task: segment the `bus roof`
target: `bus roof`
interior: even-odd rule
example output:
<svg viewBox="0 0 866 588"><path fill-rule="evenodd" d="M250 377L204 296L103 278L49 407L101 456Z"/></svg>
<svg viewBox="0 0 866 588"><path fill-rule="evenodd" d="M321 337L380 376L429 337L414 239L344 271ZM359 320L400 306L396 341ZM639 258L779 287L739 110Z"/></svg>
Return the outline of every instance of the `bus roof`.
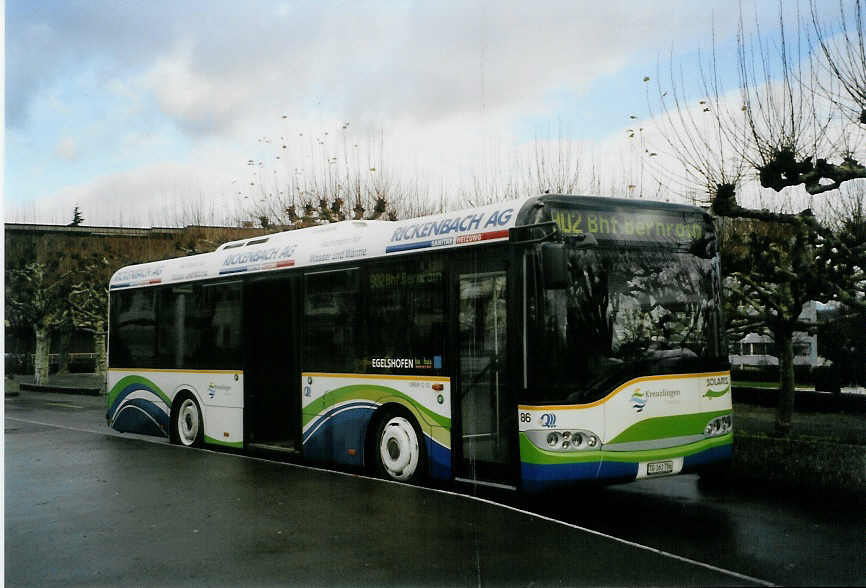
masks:
<svg viewBox="0 0 866 588"><path fill-rule="evenodd" d="M210 253L128 266L120 269L111 277L110 290L126 288L211 279L231 275L264 272L294 267L314 266L347 261L391 256L424 249L457 247L508 239L508 229L514 226L520 206L528 200L522 199L469 209L398 221L351 220L282 232L224 244Z"/></svg>
<svg viewBox="0 0 866 588"><path fill-rule="evenodd" d="M234 275L265 272L295 267L309 267L356 260L388 257L422 250L455 248L507 240L510 228L527 223L527 211L548 200L572 202L576 205L592 206L665 209L701 214L701 210L695 207L637 200L627 200L604 197L544 195L399 221L351 220L276 233L223 244L213 252L197 255L128 266L120 269L112 276L109 286L110 290L206 280Z"/></svg>

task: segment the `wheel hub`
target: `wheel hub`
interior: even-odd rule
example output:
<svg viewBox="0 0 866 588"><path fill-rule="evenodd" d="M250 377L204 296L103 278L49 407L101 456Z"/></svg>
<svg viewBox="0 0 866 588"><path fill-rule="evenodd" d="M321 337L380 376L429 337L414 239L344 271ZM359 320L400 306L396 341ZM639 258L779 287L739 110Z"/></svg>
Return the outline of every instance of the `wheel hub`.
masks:
<svg viewBox="0 0 866 588"><path fill-rule="evenodd" d="M396 460L399 456L400 450L398 443L393 439L389 439L388 444L388 451L392 459Z"/></svg>
<svg viewBox="0 0 866 588"><path fill-rule="evenodd" d="M418 436L414 427L405 417L392 417L386 424L382 430L379 442L379 456L382 467L389 477L398 480L408 480L415 474L420 458L420 449Z"/></svg>

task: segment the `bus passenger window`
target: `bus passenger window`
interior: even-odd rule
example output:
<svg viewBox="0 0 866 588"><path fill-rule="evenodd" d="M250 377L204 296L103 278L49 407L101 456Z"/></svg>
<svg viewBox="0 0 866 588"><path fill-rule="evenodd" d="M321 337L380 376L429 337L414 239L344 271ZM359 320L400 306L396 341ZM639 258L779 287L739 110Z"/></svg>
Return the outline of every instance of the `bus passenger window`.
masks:
<svg viewBox="0 0 866 588"><path fill-rule="evenodd" d="M156 291L152 289L135 290L112 293L111 308L112 317L111 324L109 361L112 368L156 367L156 353L157 315Z"/></svg>
<svg viewBox="0 0 866 588"><path fill-rule="evenodd" d="M363 353L359 339L360 326L358 269L310 273L305 276L305 289L304 304L305 332L303 350L303 370L341 373L356 373L362 369Z"/></svg>
<svg viewBox="0 0 866 588"><path fill-rule="evenodd" d="M371 267L368 274L368 354L371 359L401 360L392 364L399 367L389 368L386 362L365 366L375 371L402 373L408 370L438 373L445 368L444 351L447 326L445 306L445 281L444 263L442 257L426 255L422 258L408 262L403 260L376 264Z"/></svg>

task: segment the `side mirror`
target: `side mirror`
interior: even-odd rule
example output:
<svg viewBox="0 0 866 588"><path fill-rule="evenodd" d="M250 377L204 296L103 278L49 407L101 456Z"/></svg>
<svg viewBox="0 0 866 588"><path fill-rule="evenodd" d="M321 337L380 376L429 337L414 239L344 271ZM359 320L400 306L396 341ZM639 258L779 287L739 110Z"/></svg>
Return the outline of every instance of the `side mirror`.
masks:
<svg viewBox="0 0 866 588"><path fill-rule="evenodd" d="M564 244L560 243L545 242L541 244L542 263L544 286L545 289L562 289L567 287L568 283L568 267L567 252Z"/></svg>

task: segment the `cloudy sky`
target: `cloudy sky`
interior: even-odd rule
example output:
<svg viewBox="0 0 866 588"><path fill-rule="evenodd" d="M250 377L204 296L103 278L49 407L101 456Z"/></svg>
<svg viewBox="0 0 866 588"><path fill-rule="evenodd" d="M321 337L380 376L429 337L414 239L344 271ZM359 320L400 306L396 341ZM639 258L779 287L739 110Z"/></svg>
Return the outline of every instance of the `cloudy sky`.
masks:
<svg viewBox="0 0 866 588"><path fill-rule="evenodd" d="M234 1L6 0L5 159L4 214L11 221L68 222L77 202L89 224L165 225L185 206L225 210L242 207L251 176L250 159L281 175L304 167L304 156L359 145L358 166L386 165L396 174L450 187L472 176L492 153L519 148L554 132L580 142L584 153L620 148L635 117L647 116L644 75L655 75L658 59L666 61L670 52L683 60L708 47L712 29L723 53L735 47L737 16L730 0L609 1L330 2ZM744 0L744 11L772 27L778 5L768 0L753 5ZM289 145L278 165L274 159L280 143ZM818 3L833 11L836 0Z"/></svg>

